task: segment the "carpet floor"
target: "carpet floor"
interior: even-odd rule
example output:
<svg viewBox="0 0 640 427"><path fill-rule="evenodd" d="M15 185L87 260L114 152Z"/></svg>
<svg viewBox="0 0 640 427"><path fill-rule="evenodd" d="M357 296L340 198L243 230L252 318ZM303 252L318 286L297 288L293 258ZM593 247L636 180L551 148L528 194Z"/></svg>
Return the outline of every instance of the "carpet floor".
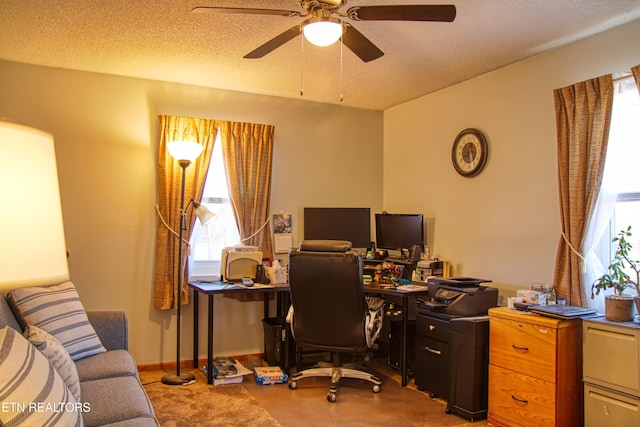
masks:
<svg viewBox="0 0 640 427"><path fill-rule="evenodd" d="M251 375L245 376L242 383L214 386L208 385L202 371L192 370L196 377L196 383L185 386L168 386L159 382L165 371L141 371L140 377L152 402L158 419L163 427L183 426L288 427L310 426L319 427L348 426L355 427L422 426L463 427L468 426L479 427L488 425L484 419L473 423L455 414L445 414L446 401L430 398L428 394L418 391L412 380L407 387L401 387L398 373L386 365L375 362L370 363L370 369L383 380L382 392L373 394L370 384L362 380L342 379L336 403L327 402L326 395L328 388L328 378L310 378L299 381L297 390L290 390L286 384L259 386Z"/></svg>

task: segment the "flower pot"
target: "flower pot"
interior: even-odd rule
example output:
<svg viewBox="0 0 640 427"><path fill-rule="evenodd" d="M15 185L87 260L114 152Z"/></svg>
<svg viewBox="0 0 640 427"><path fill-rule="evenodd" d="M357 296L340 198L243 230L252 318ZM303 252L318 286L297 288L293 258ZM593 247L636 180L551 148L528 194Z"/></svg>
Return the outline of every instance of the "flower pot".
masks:
<svg viewBox="0 0 640 427"><path fill-rule="evenodd" d="M640 316L640 295L638 296L634 296L633 299L636 309L637 314Z"/></svg>
<svg viewBox="0 0 640 427"><path fill-rule="evenodd" d="M605 298L605 318L608 320L618 322L627 322L633 320L633 307L634 299L628 296L608 295Z"/></svg>

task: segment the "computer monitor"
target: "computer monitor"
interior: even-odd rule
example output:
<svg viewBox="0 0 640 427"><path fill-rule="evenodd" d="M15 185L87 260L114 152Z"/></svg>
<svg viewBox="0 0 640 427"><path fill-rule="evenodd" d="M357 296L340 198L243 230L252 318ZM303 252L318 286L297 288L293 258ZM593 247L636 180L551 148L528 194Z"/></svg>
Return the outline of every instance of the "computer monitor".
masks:
<svg viewBox="0 0 640 427"><path fill-rule="evenodd" d="M378 248L403 251L405 249L409 249L418 244L423 252L424 250L424 226L422 214L392 214L383 213L375 215L376 235L376 244Z"/></svg>
<svg viewBox="0 0 640 427"><path fill-rule="evenodd" d="M353 248L368 248L371 244L371 216L369 208L343 208L321 207L304 207L304 240L346 240L351 242Z"/></svg>

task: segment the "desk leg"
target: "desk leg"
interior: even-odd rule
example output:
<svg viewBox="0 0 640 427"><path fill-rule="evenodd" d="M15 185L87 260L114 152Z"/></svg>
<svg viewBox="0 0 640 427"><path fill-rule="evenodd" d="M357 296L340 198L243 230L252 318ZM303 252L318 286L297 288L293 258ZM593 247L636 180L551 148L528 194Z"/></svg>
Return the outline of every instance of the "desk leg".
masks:
<svg viewBox="0 0 640 427"><path fill-rule="evenodd" d="M199 348L198 335L199 325L198 321L199 313L199 307L198 300L199 292L194 290L193 294L193 300L194 304L193 311L194 311L193 324L193 368L196 369L198 368L198 360Z"/></svg>
<svg viewBox="0 0 640 427"><path fill-rule="evenodd" d="M403 307L401 341L401 351L400 364L402 379L402 387L406 386L408 382L407 365L407 341L408 319L408 313L409 309L408 302L408 295L403 295L402 299L403 303Z"/></svg>
<svg viewBox="0 0 640 427"><path fill-rule="evenodd" d="M214 323L214 295L211 293L208 297L208 322L207 355L207 384L213 384L213 353Z"/></svg>
<svg viewBox="0 0 640 427"><path fill-rule="evenodd" d="M266 291L263 294L263 321L266 321L269 317L269 295ZM267 351L267 344L266 339L263 338L263 353L266 357Z"/></svg>

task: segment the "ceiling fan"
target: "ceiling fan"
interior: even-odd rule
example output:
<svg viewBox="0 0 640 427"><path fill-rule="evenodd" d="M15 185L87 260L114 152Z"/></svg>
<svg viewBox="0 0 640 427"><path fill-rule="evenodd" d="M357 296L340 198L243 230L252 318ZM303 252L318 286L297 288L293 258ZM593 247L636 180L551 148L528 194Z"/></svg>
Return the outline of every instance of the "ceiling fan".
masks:
<svg viewBox="0 0 640 427"><path fill-rule="evenodd" d="M456 9L454 5L391 5L357 6L351 7L344 12L338 10L346 4L348 0L298 0L299 5L307 12L287 10L251 8L230 8L207 6L193 7L192 13L243 14L268 15L301 18L307 18L297 25L273 38L247 54L243 58L261 58L303 33L305 38L315 45L326 46L338 41L342 35L343 43L363 61L368 62L383 56L383 52L352 25L342 19L349 19L353 21L417 21L452 22L456 15ZM319 41L314 37L313 32L319 33L319 37L330 37Z"/></svg>

